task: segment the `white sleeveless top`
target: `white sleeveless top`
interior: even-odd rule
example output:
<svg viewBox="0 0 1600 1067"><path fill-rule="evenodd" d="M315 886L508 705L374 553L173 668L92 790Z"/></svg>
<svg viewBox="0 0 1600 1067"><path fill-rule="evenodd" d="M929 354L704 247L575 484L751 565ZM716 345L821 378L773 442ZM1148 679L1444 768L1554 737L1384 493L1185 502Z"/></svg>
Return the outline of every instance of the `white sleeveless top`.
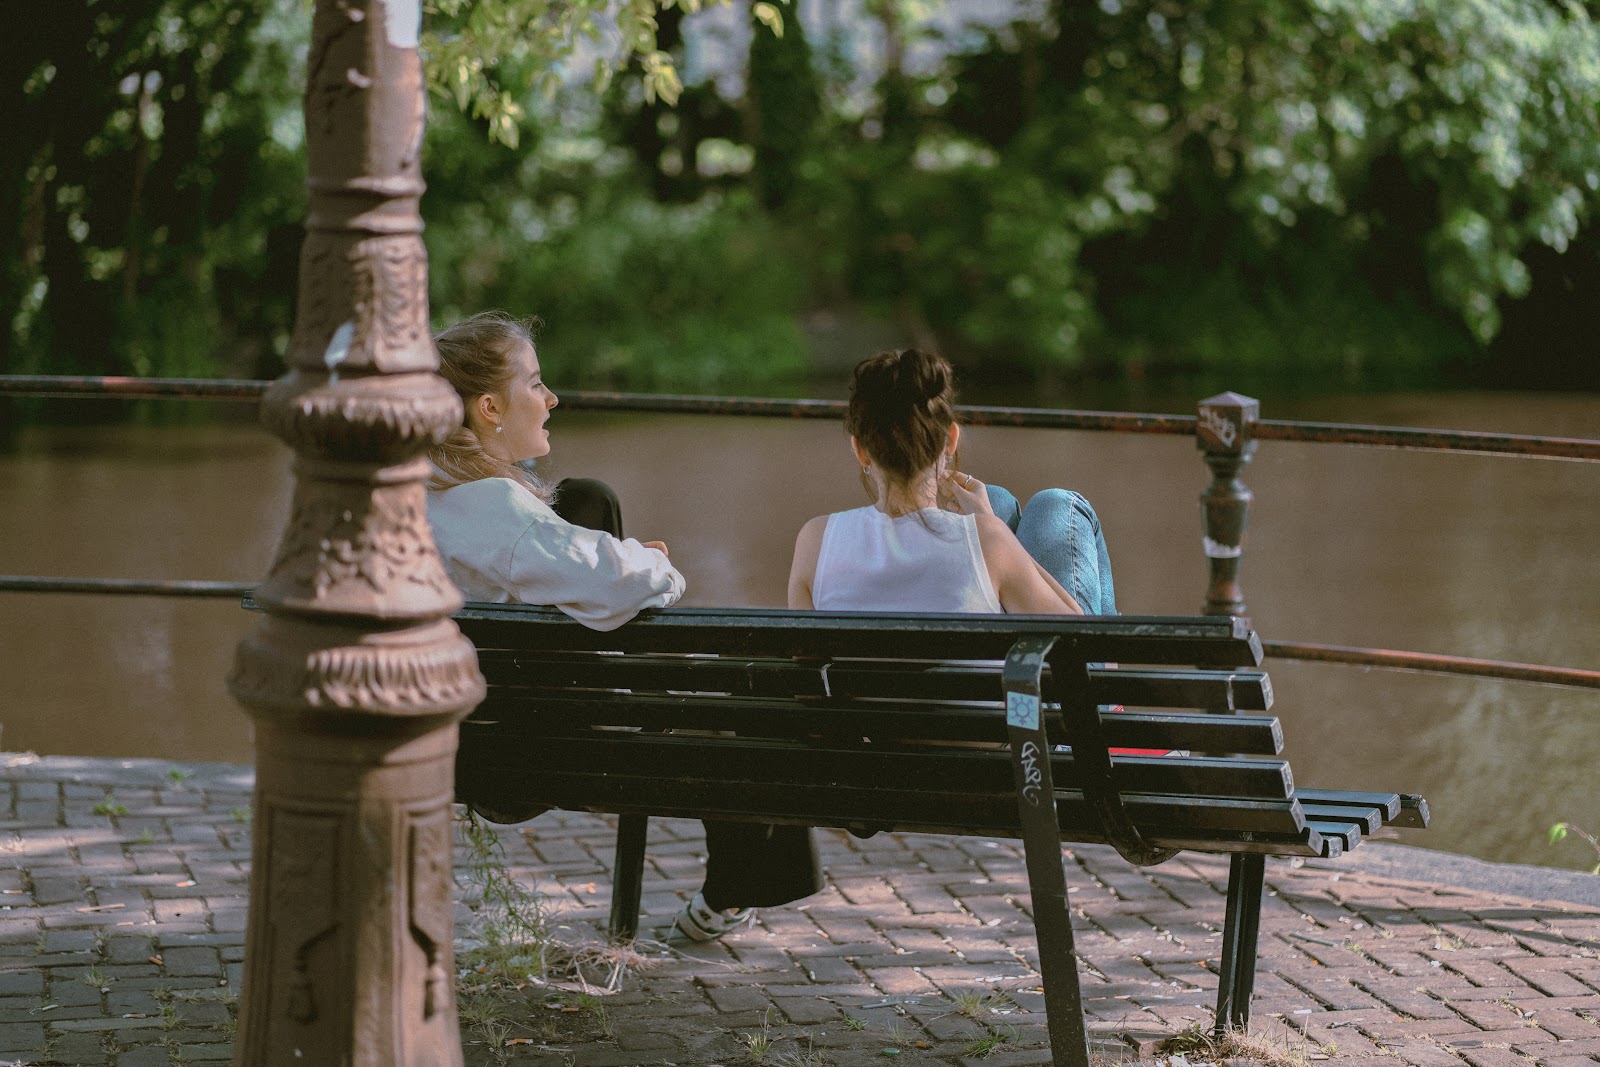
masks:
<svg viewBox="0 0 1600 1067"><path fill-rule="evenodd" d="M908 612L1000 613L1004 610L994 590L982 553L975 517L931 508L892 518L872 506L829 515L812 584L813 606L818 610Z"/></svg>

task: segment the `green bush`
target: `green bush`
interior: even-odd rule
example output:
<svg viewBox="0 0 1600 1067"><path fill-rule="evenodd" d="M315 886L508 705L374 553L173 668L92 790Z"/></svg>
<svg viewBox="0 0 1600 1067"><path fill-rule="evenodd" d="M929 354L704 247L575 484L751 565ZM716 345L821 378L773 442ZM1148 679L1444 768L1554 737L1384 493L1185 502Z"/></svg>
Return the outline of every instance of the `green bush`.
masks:
<svg viewBox="0 0 1600 1067"><path fill-rule="evenodd" d="M774 389L803 378L810 363L798 319L805 302L804 268L796 262L793 246L745 192L708 195L692 205L658 204L623 181L607 183L602 177L581 194L563 189L541 198L509 198L496 204L462 203L444 224L430 228L435 320L441 323L489 306L544 319L541 350L556 382L571 387L705 391Z"/></svg>

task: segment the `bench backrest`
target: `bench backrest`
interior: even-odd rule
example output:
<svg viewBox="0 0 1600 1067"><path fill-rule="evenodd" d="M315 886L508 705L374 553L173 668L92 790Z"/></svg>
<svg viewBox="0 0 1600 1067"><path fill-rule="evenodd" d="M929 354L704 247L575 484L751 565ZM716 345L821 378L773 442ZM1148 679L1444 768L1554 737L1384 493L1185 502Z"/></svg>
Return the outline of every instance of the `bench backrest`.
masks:
<svg viewBox="0 0 1600 1067"><path fill-rule="evenodd" d="M1019 780L1032 773L1050 787L1063 839L1110 842L1145 863L1162 849L1208 847L1328 855L1342 844L1317 832L1295 792L1277 719L1265 714L1272 700L1258 638L1233 618L926 616L675 609L647 614L609 634L589 630L551 609L470 604L456 619L478 648L490 695L464 724L458 794L577 809L995 836L1020 836ZM1025 772L1006 745L1027 715L1030 687L1044 736Z"/></svg>

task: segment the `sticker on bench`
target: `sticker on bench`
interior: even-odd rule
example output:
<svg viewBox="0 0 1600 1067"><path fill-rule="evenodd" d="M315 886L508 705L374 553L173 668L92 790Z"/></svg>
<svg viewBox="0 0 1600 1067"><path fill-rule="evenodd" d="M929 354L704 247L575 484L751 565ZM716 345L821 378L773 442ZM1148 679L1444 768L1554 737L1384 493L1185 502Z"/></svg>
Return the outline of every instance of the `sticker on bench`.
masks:
<svg viewBox="0 0 1600 1067"><path fill-rule="evenodd" d="M1032 694L1021 692L1007 692L1007 722L1009 726L1032 730L1037 730L1039 726L1040 698Z"/></svg>

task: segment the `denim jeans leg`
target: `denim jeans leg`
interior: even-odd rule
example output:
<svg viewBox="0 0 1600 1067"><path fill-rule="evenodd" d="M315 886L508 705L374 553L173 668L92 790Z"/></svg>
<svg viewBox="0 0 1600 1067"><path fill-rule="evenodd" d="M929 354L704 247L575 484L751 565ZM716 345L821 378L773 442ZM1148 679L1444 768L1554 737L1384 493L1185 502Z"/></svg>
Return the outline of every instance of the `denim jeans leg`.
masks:
<svg viewBox="0 0 1600 1067"><path fill-rule="evenodd" d="M1017 531L1022 511L1021 507L1016 497L1006 488L992 484L986 484L986 491L993 513L1008 525L1014 534Z"/></svg>
<svg viewBox="0 0 1600 1067"><path fill-rule="evenodd" d="M1077 492L1049 488L1035 495L1024 509L1016 532L1023 546L1078 602L1088 614L1116 614L1116 609L1109 555L1098 518L1090 504Z"/></svg>

